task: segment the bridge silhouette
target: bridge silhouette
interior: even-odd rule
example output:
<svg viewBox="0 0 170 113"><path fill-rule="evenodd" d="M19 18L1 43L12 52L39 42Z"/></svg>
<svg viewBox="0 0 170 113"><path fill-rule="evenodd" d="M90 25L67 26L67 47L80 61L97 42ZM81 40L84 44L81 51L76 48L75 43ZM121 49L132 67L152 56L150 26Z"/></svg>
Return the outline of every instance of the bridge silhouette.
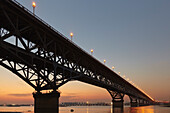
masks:
<svg viewBox="0 0 170 113"><path fill-rule="evenodd" d="M123 107L123 99L124 95L128 95L132 106L148 105L154 102L152 98L148 95L137 88L125 80L112 70L107 67L82 49L48 24L40 18L27 9L15 0L0 0L0 65L9 70L15 74L27 83L36 90L36 93L33 93L34 99L34 105L35 113L58 113L59 100L60 94L57 89L69 81L76 80L100 87L106 89L110 94L112 98L113 107ZM44 94L40 92L44 90L54 90L50 93Z"/></svg>

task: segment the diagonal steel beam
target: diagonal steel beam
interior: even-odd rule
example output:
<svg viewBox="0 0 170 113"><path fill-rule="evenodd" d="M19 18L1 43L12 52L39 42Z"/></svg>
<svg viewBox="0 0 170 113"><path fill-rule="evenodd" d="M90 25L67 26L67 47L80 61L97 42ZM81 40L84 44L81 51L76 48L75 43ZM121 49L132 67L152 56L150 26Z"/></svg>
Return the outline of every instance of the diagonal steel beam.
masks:
<svg viewBox="0 0 170 113"><path fill-rule="evenodd" d="M9 70L18 76L31 86L36 90L37 90L37 87L33 84L27 79L22 76L21 74L16 71L16 69L14 69L5 64L1 61L0 60L0 65Z"/></svg>
<svg viewBox="0 0 170 113"><path fill-rule="evenodd" d="M2 9L2 10L6 17L9 22L15 31L16 28L14 24L4 9Z"/></svg>

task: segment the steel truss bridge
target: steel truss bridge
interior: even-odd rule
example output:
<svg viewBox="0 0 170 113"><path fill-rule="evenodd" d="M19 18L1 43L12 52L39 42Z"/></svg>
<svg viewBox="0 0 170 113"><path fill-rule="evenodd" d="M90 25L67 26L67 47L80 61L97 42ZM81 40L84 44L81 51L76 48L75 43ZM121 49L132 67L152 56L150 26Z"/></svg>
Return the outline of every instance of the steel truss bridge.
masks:
<svg viewBox="0 0 170 113"><path fill-rule="evenodd" d="M133 101L142 100L148 102L154 102L152 98L125 80L113 71L97 60L78 46L71 41L66 37L31 12L15 0L0 0L0 65L9 70L15 74L31 86L38 92L51 89L55 91L64 84L72 80L76 80L107 89L110 94L115 101L117 99L122 100L125 94L129 96L132 103Z"/></svg>

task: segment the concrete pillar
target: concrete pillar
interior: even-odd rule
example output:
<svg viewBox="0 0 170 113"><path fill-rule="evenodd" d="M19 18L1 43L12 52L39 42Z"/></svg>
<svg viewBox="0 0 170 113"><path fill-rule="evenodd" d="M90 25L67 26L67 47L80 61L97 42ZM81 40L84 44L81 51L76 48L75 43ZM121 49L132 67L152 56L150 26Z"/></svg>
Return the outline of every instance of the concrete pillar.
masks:
<svg viewBox="0 0 170 113"><path fill-rule="evenodd" d="M124 113L124 109L119 107L115 108L112 108L112 109L111 113Z"/></svg>
<svg viewBox="0 0 170 113"><path fill-rule="evenodd" d="M149 101L146 101L146 104L149 105L150 105Z"/></svg>
<svg viewBox="0 0 170 113"><path fill-rule="evenodd" d="M145 106L144 101L145 100L139 100L139 106Z"/></svg>
<svg viewBox="0 0 170 113"><path fill-rule="evenodd" d="M115 99L112 100L113 106L114 109L116 107L123 108L124 102L123 104L124 100L123 99L119 100L113 100Z"/></svg>
<svg viewBox="0 0 170 113"><path fill-rule="evenodd" d="M59 101L60 93L58 92L52 92L50 93L44 93L46 94L38 93L33 93L34 101L34 113L59 113Z"/></svg>
<svg viewBox="0 0 170 113"><path fill-rule="evenodd" d="M149 105L145 99L144 101L144 105L147 106Z"/></svg>
<svg viewBox="0 0 170 113"><path fill-rule="evenodd" d="M138 107L139 106L137 98L129 96L130 98L130 103L131 107Z"/></svg>
<svg viewBox="0 0 170 113"><path fill-rule="evenodd" d="M130 102L131 107L138 107L138 102Z"/></svg>

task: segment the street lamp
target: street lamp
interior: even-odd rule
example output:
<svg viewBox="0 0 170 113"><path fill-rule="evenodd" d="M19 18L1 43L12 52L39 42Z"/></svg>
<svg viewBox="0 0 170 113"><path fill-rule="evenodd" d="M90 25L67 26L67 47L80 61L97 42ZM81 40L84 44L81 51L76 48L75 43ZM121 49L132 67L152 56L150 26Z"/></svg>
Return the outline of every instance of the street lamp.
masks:
<svg viewBox="0 0 170 113"><path fill-rule="evenodd" d="M32 2L33 11L33 15L35 15L35 11L36 3L34 2Z"/></svg>
<svg viewBox="0 0 170 113"><path fill-rule="evenodd" d="M119 76L121 72L118 72Z"/></svg>
<svg viewBox="0 0 170 113"><path fill-rule="evenodd" d="M91 55L93 55L93 49L91 49Z"/></svg>
<svg viewBox="0 0 170 113"><path fill-rule="evenodd" d="M113 65L112 67L113 71L115 67Z"/></svg>
<svg viewBox="0 0 170 113"><path fill-rule="evenodd" d="M105 65L106 61L104 58L104 63Z"/></svg>
<svg viewBox="0 0 170 113"><path fill-rule="evenodd" d="M87 101L86 104L87 105L90 103Z"/></svg>
<svg viewBox="0 0 170 113"><path fill-rule="evenodd" d="M71 36L71 40L72 42L73 33L71 31L70 36Z"/></svg>

